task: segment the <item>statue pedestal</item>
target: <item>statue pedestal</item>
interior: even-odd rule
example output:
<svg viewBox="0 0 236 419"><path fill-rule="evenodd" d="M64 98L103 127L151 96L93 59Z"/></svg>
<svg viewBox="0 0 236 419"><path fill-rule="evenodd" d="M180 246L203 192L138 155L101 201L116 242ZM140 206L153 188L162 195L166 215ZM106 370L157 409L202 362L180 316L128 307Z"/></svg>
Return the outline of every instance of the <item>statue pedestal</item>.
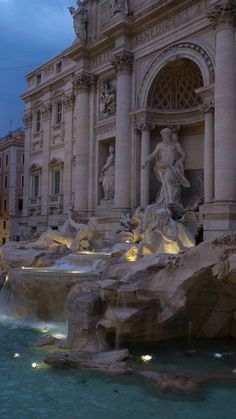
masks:
<svg viewBox="0 0 236 419"><path fill-rule="evenodd" d="M103 199L103 201L102 199L96 209L96 214L101 215L107 215L110 211L111 213L114 206L114 200L107 200Z"/></svg>
<svg viewBox="0 0 236 419"><path fill-rule="evenodd" d="M236 201L214 201L216 202L208 203L204 204L201 208L201 212L203 216L204 241L216 238L216 237L229 234L236 231Z"/></svg>

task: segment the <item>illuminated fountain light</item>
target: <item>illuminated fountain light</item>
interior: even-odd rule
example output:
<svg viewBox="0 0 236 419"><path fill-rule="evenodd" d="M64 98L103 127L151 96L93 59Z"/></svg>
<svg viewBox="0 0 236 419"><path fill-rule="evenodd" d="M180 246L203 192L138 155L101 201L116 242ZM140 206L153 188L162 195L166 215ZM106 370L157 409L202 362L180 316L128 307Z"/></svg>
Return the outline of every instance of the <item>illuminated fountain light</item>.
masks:
<svg viewBox="0 0 236 419"><path fill-rule="evenodd" d="M35 362L34 361L31 365L33 369L34 367L34 369L38 367L38 364Z"/></svg>
<svg viewBox="0 0 236 419"><path fill-rule="evenodd" d="M60 339L65 339L67 335L68 334L58 333L54 333L51 335L55 338Z"/></svg>
<svg viewBox="0 0 236 419"><path fill-rule="evenodd" d="M153 356L149 355L143 355L142 354L141 359L144 363L149 363L153 358Z"/></svg>
<svg viewBox="0 0 236 419"><path fill-rule="evenodd" d="M75 253L83 255L89 255L104 256L111 256L111 253L109 252L104 252L88 251L79 251Z"/></svg>
<svg viewBox="0 0 236 419"><path fill-rule="evenodd" d="M20 356L20 354L18 353L16 353L12 356L15 358L19 358Z"/></svg>

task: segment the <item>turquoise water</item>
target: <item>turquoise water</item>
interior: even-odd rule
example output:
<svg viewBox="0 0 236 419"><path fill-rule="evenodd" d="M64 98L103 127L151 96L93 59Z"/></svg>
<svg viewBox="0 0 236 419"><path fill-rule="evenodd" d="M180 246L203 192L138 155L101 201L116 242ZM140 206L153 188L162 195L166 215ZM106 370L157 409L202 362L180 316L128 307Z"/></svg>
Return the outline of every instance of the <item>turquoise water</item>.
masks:
<svg viewBox="0 0 236 419"><path fill-rule="evenodd" d="M65 419L173 419L236 419L236 383L222 382L205 385L201 394L192 397L178 396L158 391L141 379L133 376L117 377L111 377L92 372L67 369L50 368L41 364L45 354L45 350L36 348L32 345L42 334L46 326L38 326L40 330L27 328L22 324L17 326L13 323L9 325L0 324L0 419L32 419L36 418ZM150 353L153 357L152 363L142 368L157 368L162 371L181 372L196 372L208 370L215 371L232 371L236 366L236 344L231 341L201 341L195 342L196 354L192 357L186 357L183 353L187 342L181 341L157 345L156 349L147 347L131 348L133 354L132 363L140 362L138 357L142 353ZM226 354L221 358L216 357L215 353ZM32 363L37 363L37 368L32 368Z"/></svg>

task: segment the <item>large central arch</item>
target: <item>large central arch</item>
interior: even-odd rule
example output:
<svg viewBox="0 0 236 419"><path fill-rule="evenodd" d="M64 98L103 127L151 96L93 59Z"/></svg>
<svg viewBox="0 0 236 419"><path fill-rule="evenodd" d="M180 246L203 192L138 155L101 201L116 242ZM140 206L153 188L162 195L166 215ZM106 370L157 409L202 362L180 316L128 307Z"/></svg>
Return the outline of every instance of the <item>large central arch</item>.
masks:
<svg viewBox="0 0 236 419"><path fill-rule="evenodd" d="M191 41L186 41L173 44L168 47L160 54L155 58L148 68L141 82L137 93L136 104L137 109L144 109L148 107L148 96L152 85L158 73L170 62L178 58L185 58L193 61L199 68L201 72L203 80L203 85L208 86L214 83L215 75L215 66L214 61L210 53L204 48L200 45Z"/></svg>

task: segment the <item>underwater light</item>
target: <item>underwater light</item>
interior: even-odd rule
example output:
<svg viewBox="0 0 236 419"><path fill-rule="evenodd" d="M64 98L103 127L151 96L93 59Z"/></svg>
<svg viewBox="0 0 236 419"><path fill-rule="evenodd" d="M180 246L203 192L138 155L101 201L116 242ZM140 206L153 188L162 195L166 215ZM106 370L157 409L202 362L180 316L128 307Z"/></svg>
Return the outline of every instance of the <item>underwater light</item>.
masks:
<svg viewBox="0 0 236 419"><path fill-rule="evenodd" d="M37 368L38 364L35 362L34 362L31 364L32 368L35 368L33 369Z"/></svg>
<svg viewBox="0 0 236 419"><path fill-rule="evenodd" d="M150 362L151 361L153 357L150 355L142 355L141 358L142 361L146 363Z"/></svg>
<svg viewBox="0 0 236 419"><path fill-rule="evenodd" d="M19 353L15 353L14 356L14 358L19 358L20 356L20 354Z"/></svg>
<svg viewBox="0 0 236 419"><path fill-rule="evenodd" d="M222 354L218 353L214 353L214 357L218 359L220 359L224 356Z"/></svg>

